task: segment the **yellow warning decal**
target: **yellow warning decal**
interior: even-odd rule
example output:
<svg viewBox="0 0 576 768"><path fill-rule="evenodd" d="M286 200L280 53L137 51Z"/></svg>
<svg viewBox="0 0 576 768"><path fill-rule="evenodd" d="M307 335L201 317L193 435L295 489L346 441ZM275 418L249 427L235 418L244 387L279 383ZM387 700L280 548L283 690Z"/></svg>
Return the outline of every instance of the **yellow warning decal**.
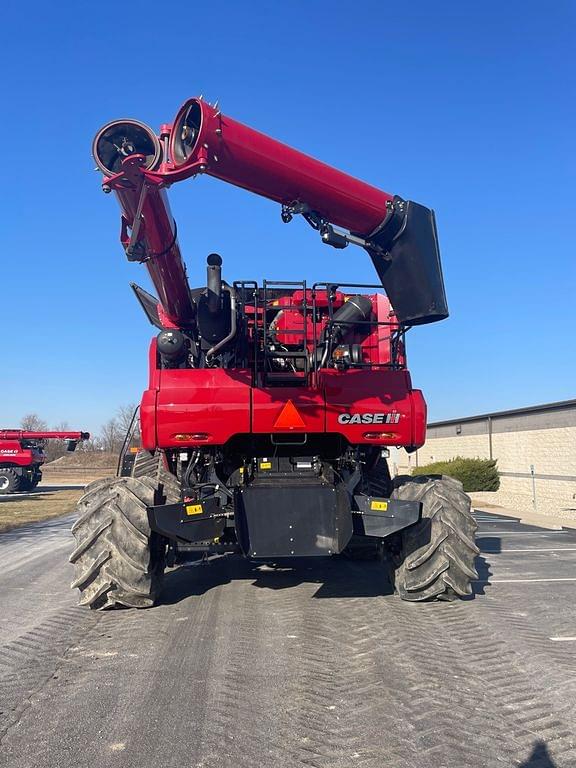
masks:
<svg viewBox="0 0 576 768"><path fill-rule="evenodd" d="M371 503L371 510L380 511L386 511L388 508L388 502L384 501L377 501L373 500Z"/></svg>
<svg viewBox="0 0 576 768"><path fill-rule="evenodd" d="M272 466L271 462L261 462L259 466L261 470L268 470L272 468Z"/></svg>
<svg viewBox="0 0 576 768"><path fill-rule="evenodd" d="M193 505L188 505L185 507L186 513L189 516L201 514L203 513L203 509L201 504L195 504Z"/></svg>

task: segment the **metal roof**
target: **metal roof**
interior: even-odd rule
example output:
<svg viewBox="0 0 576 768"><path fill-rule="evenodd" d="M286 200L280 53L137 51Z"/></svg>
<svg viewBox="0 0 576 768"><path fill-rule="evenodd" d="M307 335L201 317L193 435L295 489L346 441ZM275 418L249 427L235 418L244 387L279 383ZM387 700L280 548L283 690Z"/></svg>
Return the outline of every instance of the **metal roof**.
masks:
<svg viewBox="0 0 576 768"><path fill-rule="evenodd" d="M516 416L531 413L565 409L566 408L576 407L576 399L561 401L516 409L493 412L470 416L433 422L427 425L429 428L484 420L510 416Z"/></svg>

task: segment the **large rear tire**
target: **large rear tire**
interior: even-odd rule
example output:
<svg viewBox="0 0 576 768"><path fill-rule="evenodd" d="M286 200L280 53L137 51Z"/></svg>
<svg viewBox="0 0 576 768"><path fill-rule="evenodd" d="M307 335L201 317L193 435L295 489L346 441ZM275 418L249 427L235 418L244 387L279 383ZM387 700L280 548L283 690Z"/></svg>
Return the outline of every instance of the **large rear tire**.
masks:
<svg viewBox="0 0 576 768"><path fill-rule="evenodd" d="M75 565L75 577L71 587L80 589L80 604L99 610L122 606L144 609L153 605L161 589L165 564L165 540L150 530L147 508L155 503L171 503L179 499L179 482L163 467L161 455L141 452L134 463L133 477L120 477L96 481L88 485L78 504L79 517L72 529L77 545L69 559Z"/></svg>
<svg viewBox="0 0 576 768"><path fill-rule="evenodd" d="M8 467L0 468L0 494L6 494L18 492L22 486L22 476L12 469Z"/></svg>
<svg viewBox="0 0 576 768"><path fill-rule="evenodd" d="M449 600L471 594L471 580L479 577L473 563L479 550L474 541L477 524L470 511L470 499L464 491L460 482L448 477L401 477L396 479L392 498L422 502L422 513L419 521L400 532L400 551L396 559L395 580L396 589L402 599L408 601L423 601L435 599Z"/></svg>

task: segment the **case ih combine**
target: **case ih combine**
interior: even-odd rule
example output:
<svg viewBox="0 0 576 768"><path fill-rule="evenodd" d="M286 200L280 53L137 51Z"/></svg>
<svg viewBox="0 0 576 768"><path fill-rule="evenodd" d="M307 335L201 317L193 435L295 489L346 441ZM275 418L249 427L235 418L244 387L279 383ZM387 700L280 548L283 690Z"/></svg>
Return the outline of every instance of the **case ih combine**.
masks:
<svg viewBox="0 0 576 768"><path fill-rule="evenodd" d="M458 482L445 478L390 478L386 458L390 445L415 450L425 441L426 407L421 391L413 389L406 365L404 340L407 328L448 317L433 211L421 205L380 191L233 120L201 98L191 98L157 137L147 125L131 120L113 121L96 133L93 154L104 175L103 191L115 193L121 207L121 241L128 259L145 265L159 298L132 286L147 316L160 333L151 342L149 385L142 397L140 413L143 450L137 454L130 475L92 483L79 503L79 518L73 528L77 546L71 556L81 603L99 609L120 605L144 608L155 603L165 566L190 552L237 552L257 561L371 551L391 567L398 593L405 600L449 599L469 593L476 552L470 502ZM279 202L284 223L299 214L319 233L321 241L337 249L357 245L369 254L382 285L348 285L329 279L323 283L222 280L222 259L216 254L209 254L206 286L190 289L166 195L169 185L204 173Z"/></svg>
<svg viewBox="0 0 576 768"><path fill-rule="evenodd" d="M7 430L0 430L0 494L5 494L31 490L36 487L42 478L41 465L46 461L43 448L46 440L68 440L67 450L74 451L78 442L89 439L90 435L86 432Z"/></svg>

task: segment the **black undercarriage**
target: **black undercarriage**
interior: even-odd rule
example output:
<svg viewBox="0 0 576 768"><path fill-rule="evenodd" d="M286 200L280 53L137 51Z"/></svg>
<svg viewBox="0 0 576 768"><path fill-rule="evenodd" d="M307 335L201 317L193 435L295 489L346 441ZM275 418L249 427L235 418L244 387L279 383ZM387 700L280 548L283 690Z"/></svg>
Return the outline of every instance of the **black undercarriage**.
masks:
<svg viewBox="0 0 576 768"><path fill-rule="evenodd" d="M151 529L177 544L171 548L211 552L239 552L250 559L307 556L326 556L341 553L354 539L363 538L376 542L419 520L420 507L418 503L390 499L392 487L386 461L380 449L351 447L340 437L323 435L311 438L297 450L294 445L273 445L269 437L237 436L225 447L211 450L171 452L172 472L180 478L183 499L177 503L155 505L149 509Z"/></svg>

